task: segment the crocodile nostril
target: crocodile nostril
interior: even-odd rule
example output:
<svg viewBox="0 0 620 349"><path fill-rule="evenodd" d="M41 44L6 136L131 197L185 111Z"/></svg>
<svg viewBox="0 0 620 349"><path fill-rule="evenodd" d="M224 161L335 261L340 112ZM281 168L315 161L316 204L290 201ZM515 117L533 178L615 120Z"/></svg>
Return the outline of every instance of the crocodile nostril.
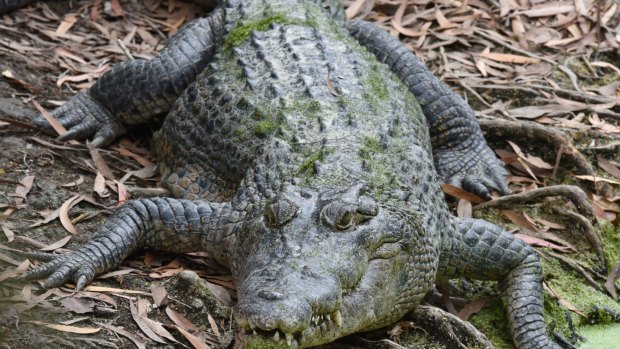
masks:
<svg viewBox="0 0 620 349"><path fill-rule="evenodd" d="M266 290L262 290L258 292L258 296L264 299L269 300L278 300L284 298L284 294L278 292Z"/></svg>

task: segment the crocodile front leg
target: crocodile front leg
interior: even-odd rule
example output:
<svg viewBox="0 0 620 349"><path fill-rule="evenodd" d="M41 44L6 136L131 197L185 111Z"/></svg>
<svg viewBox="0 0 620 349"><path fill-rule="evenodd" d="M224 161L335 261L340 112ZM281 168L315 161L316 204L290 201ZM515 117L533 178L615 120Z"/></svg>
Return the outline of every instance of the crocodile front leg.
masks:
<svg viewBox="0 0 620 349"><path fill-rule="evenodd" d="M93 145L100 146L107 144L126 132L127 126L142 124L168 112L178 97L195 79L211 60L224 31L224 11L218 8L210 16L192 21L171 38L159 54L152 60L137 59L123 62L105 74L89 89L75 96L51 113L69 131L60 137L61 140L82 139L93 136ZM39 118L34 123L46 128L50 127L46 120Z"/></svg>
<svg viewBox="0 0 620 349"><path fill-rule="evenodd" d="M487 280L499 280L504 300L508 308L508 317L510 332L517 349L562 349L559 345L550 340L546 332L543 311L542 268L537 254L530 246L498 226L482 220L454 218L457 219L458 232L452 234L448 233L443 236L438 274L438 279L447 279L459 277Z"/></svg>
<svg viewBox="0 0 620 349"><path fill-rule="evenodd" d="M416 97L429 124L435 165L438 172L445 181L486 198L490 198L489 189L494 189L503 194L510 193L503 176L507 173L486 143L472 109L463 99L437 78L416 57L406 46L382 29L371 23L360 20L354 20L347 25L350 33L382 62L388 65Z"/></svg>
<svg viewBox="0 0 620 349"><path fill-rule="evenodd" d="M95 276L116 267L128 256L139 248L147 247L174 252L189 252L204 251L211 252L221 263L228 264L228 241L236 232L242 216L236 213L230 204L199 201L180 200L168 198L156 198L152 199L132 200L117 210L90 241L75 251L57 257L51 261L20 276L23 281L46 277L45 288L56 287L73 280L78 291L93 280Z"/></svg>

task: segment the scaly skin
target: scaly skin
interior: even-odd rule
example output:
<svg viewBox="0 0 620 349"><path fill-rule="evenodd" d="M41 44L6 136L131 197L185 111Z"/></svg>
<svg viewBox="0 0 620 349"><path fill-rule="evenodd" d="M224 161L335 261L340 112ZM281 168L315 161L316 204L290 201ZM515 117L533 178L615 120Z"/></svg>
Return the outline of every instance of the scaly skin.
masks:
<svg viewBox="0 0 620 349"><path fill-rule="evenodd" d="M530 246L488 222L458 219L450 215L440 187L442 177L435 171L434 162L445 178L478 176L486 170L494 182L481 178L483 186L505 188L500 164L483 151L487 148L468 108L399 47L371 26L366 37L358 33L355 22L349 27L360 43L348 34L341 11L336 1L267 0L246 2L228 0L209 20L209 32L227 32L221 42L214 36L202 46L215 48L211 61L175 102L155 139L163 181L176 198L134 200L121 207L86 246L25 274L22 278L47 277L47 288L73 280L80 289L97 274L116 267L127 255L144 246L180 252L206 251L231 269L239 294L234 316L244 332L247 346L257 341L277 342L294 348L316 346L358 331L375 329L393 323L416 306L437 280L462 276L500 281L509 307L510 326L517 349L558 348L545 334L542 310L541 265ZM441 160L457 148L469 165L452 174ZM424 90L406 75L431 84L431 90ZM162 62L160 56L151 63L144 62L145 71ZM124 127L132 123L115 114L113 119ZM69 102L90 109L78 96ZM177 81L179 70L172 69L171 81ZM388 64L380 63L360 42ZM140 80L144 73L129 70ZM396 51L405 61L393 60ZM434 114L443 109L444 104L451 112ZM140 97L140 91L123 91ZM128 88L123 79L118 88Z"/></svg>

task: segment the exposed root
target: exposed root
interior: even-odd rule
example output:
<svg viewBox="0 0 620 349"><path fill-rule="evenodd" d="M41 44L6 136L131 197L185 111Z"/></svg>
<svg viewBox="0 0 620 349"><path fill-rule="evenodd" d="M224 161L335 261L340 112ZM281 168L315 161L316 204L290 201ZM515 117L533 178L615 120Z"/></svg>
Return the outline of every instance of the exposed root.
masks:
<svg viewBox="0 0 620 349"><path fill-rule="evenodd" d="M570 268L585 278L588 283L594 288L598 291L602 293L606 293L603 287L598 284L586 270L575 261L569 258L557 253L551 251L537 250L541 255L548 258L553 257L560 261L561 263Z"/></svg>
<svg viewBox="0 0 620 349"><path fill-rule="evenodd" d="M443 344L448 348L465 349L473 347L480 348L494 348L489 340L471 324L458 318L454 315L435 307L420 305L408 315L416 325L428 330L427 332L433 335L435 340Z"/></svg>
<svg viewBox="0 0 620 349"><path fill-rule="evenodd" d="M587 239L596 252L596 254L600 262L600 272L603 274L607 274L607 267L606 258L604 253L602 244L597 234L589 220L582 215L562 207L555 206L551 208L555 213L566 216L574 220L578 224L580 225Z"/></svg>
<svg viewBox="0 0 620 349"><path fill-rule="evenodd" d="M533 190L505 196L473 206L473 209L493 208L496 209L511 209L516 206L529 205L540 202L541 199L554 196L560 196L571 201L580 214L593 219L593 214L591 205L582 189L576 186L568 185L557 185L548 187L538 188Z"/></svg>
<svg viewBox="0 0 620 349"><path fill-rule="evenodd" d="M493 138L503 138L510 137L516 139L525 140L534 143L550 143L554 145L556 149L556 153L561 153L561 155L569 158L581 175L587 175L594 176L595 173L588 159L573 145L571 140L561 132L534 122L529 122L500 120L479 120L480 125L485 132L486 139ZM595 185L597 191L605 197L613 196L612 187L607 183L598 181Z"/></svg>

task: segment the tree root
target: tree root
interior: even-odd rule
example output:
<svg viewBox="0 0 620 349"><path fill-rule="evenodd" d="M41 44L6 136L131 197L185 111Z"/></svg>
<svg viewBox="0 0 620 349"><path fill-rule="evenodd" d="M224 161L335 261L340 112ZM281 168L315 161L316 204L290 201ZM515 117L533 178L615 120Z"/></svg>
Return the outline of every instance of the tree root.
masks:
<svg viewBox="0 0 620 349"><path fill-rule="evenodd" d="M486 208L503 209L510 209L519 206L528 205L540 202L541 199L554 196L561 196L571 201L580 214L593 219L593 213L591 205L588 200L586 195L581 188L571 185L556 185L554 186L539 188L515 194L505 196L473 206L473 210Z"/></svg>
<svg viewBox="0 0 620 349"><path fill-rule="evenodd" d="M573 145L571 140L561 132L545 126L532 122L497 120L479 120L480 125L485 132L486 138L504 138L508 137L535 142L550 143L554 145L557 153L563 156L567 156L577 169L580 174L594 176L595 174L591 164L583 154ZM598 193L606 197L613 196L612 188L608 183L602 182L598 182L594 185Z"/></svg>
<svg viewBox="0 0 620 349"><path fill-rule="evenodd" d="M420 305L409 314L410 319L418 326L426 329L429 334L433 335L435 340L443 344L448 348L465 349L473 347L480 348L494 348L485 335L481 333L471 324L458 318L458 317L436 307Z"/></svg>
<svg viewBox="0 0 620 349"><path fill-rule="evenodd" d="M600 268L600 272L603 274L607 274L607 266L606 259L605 255L603 251L603 247L598 235L589 220L582 215L575 212L573 212L562 207L552 207L552 211L558 214L566 216L572 219L578 223L582 228L588 241L595 250L601 265Z"/></svg>

